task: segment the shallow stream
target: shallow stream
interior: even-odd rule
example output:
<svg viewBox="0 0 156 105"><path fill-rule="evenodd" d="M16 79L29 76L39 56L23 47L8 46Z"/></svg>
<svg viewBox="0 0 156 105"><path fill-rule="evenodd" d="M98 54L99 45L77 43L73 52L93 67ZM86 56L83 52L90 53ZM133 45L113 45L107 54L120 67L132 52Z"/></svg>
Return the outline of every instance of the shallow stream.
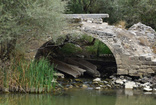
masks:
<svg viewBox="0 0 156 105"><path fill-rule="evenodd" d="M0 94L0 105L156 105L156 93L146 93L139 91L134 91L126 90L128 91L122 90L108 90L102 91L96 90L92 90L86 89L88 90L82 89L71 89L67 91L66 91L61 94L54 95L49 93L47 94L43 93L45 94Z"/></svg>

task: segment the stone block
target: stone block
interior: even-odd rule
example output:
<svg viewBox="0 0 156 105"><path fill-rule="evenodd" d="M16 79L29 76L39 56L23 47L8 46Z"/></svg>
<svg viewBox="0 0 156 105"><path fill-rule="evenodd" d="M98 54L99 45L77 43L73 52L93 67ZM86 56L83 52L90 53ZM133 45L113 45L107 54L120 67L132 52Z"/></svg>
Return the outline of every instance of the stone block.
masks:
<svg viewBox="0 0 156 105"><path fill-rule="evenodd" d="M137 70L135 70L131 69L130 71L129 69L129 74L137 74Z"/></svg>
<svg viewBox="0 0 156 105"><path fill-rule="evenodd" d="M133 86L134 88L136 84L134 83L136 82L131 81L129 81L125 83L125 89L133 89Z"/></svg>
<svg viewBox="0 0 156 105"><path fill-rule="evenodd" d="M140 69L146 69L147 67L147 65L142 65L141 64Z"/></svg>
<svg viewBox="0 0 156 105"><path fill-rule="evenodd" d="M129 56L130 61L131 60L135 60L135 57L133 56Z"/></svg>
<svg viewBox="0 0 156 105"><path fill-rule="evenodd" d="M132 65L132 68L137 69L139 69L141 67L137 65Z"/></svg>
<svg viewBox="0 0 156 105"><path fill-rule="evenodd" d="M116 60L116 63L119 65L123 64L122 63L122 61L120 60Z"/></svg>
<svg viewBox="0 0 156 105"><path fill-rule="evenodd" d="M156 59L154 59L153 61L152 59L152 64L155 65L156 65Z"/></svg>
<svg viewBox="0 0 156 105"><path fill-rule="evenodd" d="M114 42L113 39L114 38L109 38L108 41L110 42Z"/></svg>
<svg viewBox="0 0 156 105"><path fill-rule="evenodd" d="M121 65L117 65L117 68L123 68L123 66Z"/></svg>
<svg viewBox="0 0 156 105"><path fill-rule="evenodd" d="M116 54L115 56L117 61L118 58L119 59L120 59L120 55Z"/></svg>
<svg viewBox="0 0 156 105"><path fill-rule="evenodd" d="M146 59L145 56L141 56L140 55L139 60L144 61Z"/></svg>
<svg viewBox="0 0 156 105"><path fill-rule="evenodd" d="M153 65L156 65L156 62L152 62Z"/></svg>
<svg viewBox="0 0 156 105"><path fill-rule="evenodd" d="M141 63L144 65L149 65L154 64L150 61L145 61Z"/></svg>
<svg viewBox="0 0 156 105"><path fill-rule="evenodd" d="M151 69L156 72L156 66L152 66Z"/></svg>
<svg viewBox="0 0 156 105"><path fill-rule="evenodd" d="M141 73L146 73L146 69L140 69L136 72Z"/></svg>
<svg viewBox="0 0 156 105"><path fill-rule="evenodd" d="M145 71L147 71L147 73L156 73L151 69L153 68L149 68Z"/></svg>
<svg viewBox="0 0 156 105"><path fill-rule="evenodd" d="M128 70L124 69L118 69L117 72L118 76L119 75L125 74L123 75L128 74Z"/></svg>
<svg viewBox="0 0 156 105"><path fill-rule="evenodd" d="M107 18L109 17L109 14L65 14L67 18L70 18L68 19L73 18L81 18L85 19L90 18L94 19Z"/></svg>
<svg viewBox="0 0 156 105"><path fill-rule="evenodd" d="M151 61L152 60L151 57L146 57L146 61Z"/></svg>
<svg viewBox="0 0 156 105"><path fill-rule="evenodd" d="M151 62L150 66L151 65L152 66L156 66L156 62Z"/></svg>
<svg viewBox="0 0 156 105"><path fill-rule="evenodd" d="M138 56L134 56L135 61L136 60L139 60L139 57Z"/></svg>

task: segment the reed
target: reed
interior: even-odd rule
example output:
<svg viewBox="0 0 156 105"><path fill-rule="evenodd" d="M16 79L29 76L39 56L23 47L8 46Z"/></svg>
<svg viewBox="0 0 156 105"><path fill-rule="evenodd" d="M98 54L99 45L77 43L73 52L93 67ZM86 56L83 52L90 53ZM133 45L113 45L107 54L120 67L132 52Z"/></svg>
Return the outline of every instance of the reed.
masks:
<svg viewBox="0 0 156 105"><path fill-rule="evenodd" d="M6 68L1 69L1 73L0 76L1 80L0 81L2 84L1 86L0 84L0 88L2 88L2 90L6 90L7 87L9 91L18 92L31 92L35 93L50 92L53 88L54 90L55 85L50 82L53 80L54 66L50 64L48 60L44 58L37 61L27 62L27 61L23 59L19 60L14 59L11 64L9 68L6 69Z"/></svg>

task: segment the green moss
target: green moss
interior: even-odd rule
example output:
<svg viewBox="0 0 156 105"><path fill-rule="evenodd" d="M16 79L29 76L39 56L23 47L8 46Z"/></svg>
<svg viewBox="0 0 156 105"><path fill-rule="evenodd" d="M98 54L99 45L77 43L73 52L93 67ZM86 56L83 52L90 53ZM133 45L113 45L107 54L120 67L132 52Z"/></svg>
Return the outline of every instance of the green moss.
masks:
<svg viewBox="0 0 156 105"><path fill-rule="evenodd" d="M107 45L102 42L98 40L96 40L93 46L88 46L86 47L86 51L92 54L97 54L95 55L104 54L112 54L112 53L108 47L107 46Z"/></svg>
<svg viewBox="0 0 156 105"><path fill-rule="evenodd" d="M82 51L83 50L79 47L71 43L66 44L64 47L63 45L63 49L62 47L60 51L64 53L65 54L72 54L77 53Z"/></svg>
<svg viewBox="0 0 156 105"><path fill-rule="evenodd" d="M76 41L77 45L75 44L69 43L64 46L60 49L60 52L64 52L63 53L68 55L70 54L81 53L85 54L84 53L91 55L90 54L96 55L103 54L112 54L112 53L108 47L102 42L98 40L95 40L94 44L92 45L90 45L88 44L92 42L94 38L90 36L83 34L85 35L82 35L80 39Z"/></svg>

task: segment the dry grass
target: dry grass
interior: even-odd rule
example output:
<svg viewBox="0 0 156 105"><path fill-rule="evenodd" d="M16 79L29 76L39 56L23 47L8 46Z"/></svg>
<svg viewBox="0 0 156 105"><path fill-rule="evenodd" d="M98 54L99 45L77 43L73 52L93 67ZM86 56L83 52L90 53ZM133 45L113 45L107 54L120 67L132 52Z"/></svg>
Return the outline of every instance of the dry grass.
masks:
<svg viewBox="0 0 156 105"><path fill-rule="evenodd" d="M121 21L118 22L114 25L117 27L124 29L126 28L126 21L121 20Z"/></svg>
<svg viewBox="0 0 156 105"><path fill-rule="evenodd" d="M153 46L152 49L153 49L153 53L155 53L156 55L156 46Z"/></svg>

